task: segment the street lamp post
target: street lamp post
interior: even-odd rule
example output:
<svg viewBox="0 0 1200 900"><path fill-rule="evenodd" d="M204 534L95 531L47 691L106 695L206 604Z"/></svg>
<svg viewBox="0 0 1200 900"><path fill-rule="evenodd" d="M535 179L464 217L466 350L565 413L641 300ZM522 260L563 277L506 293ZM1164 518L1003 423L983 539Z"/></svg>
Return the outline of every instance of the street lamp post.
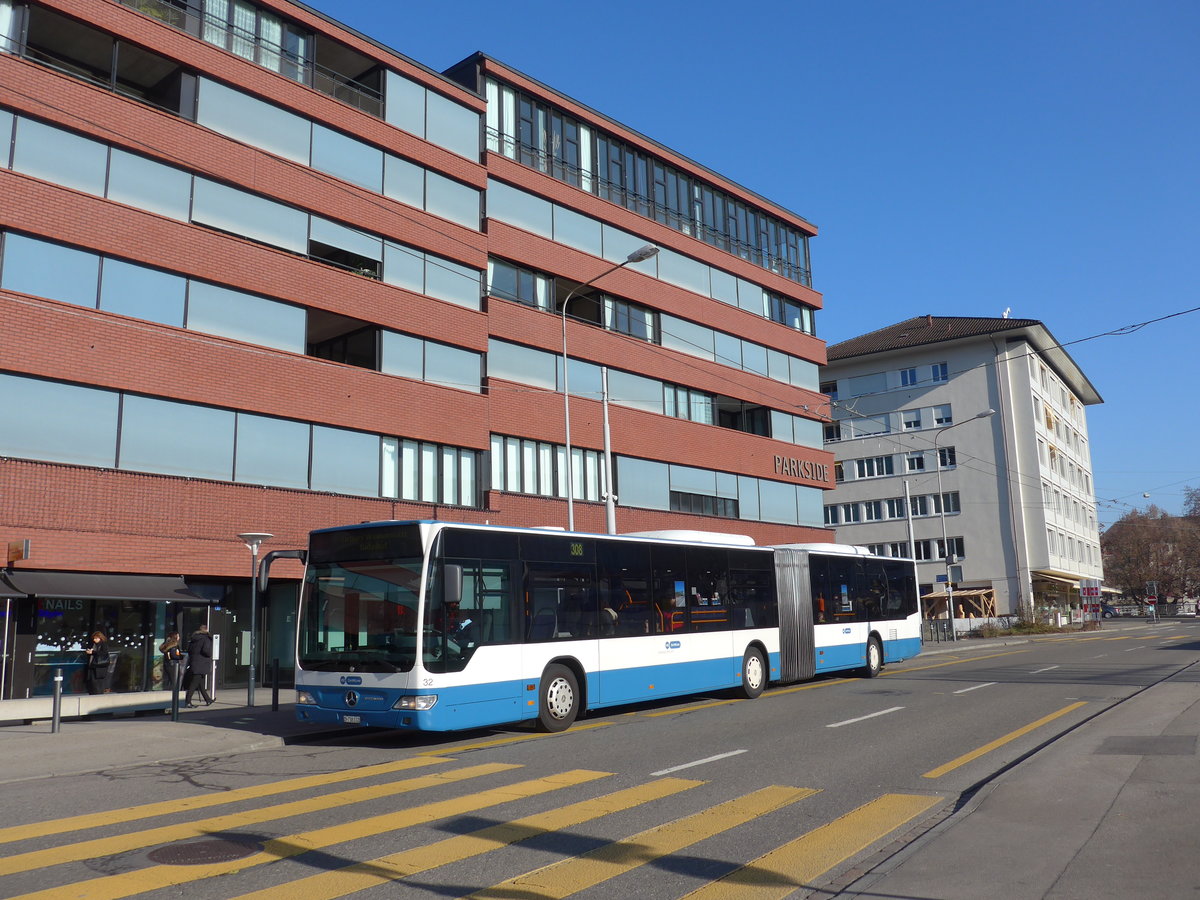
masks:
<svg viewBox="0 0 1200 900"><path fill-rule="evenodd" d="M943 561L945 571L948 617L951 641L956 641L953 602L953 590L950 570L951 556L947 532L945 502L942 486L942 463L939 452L938 441L944 432L967 422L990 417L995 414L995 410L990 408L968 419L942 427L935 433L933 442L935 462L937 469L937 483L942 539Z"/></svg>
<svg viewBox="0 0 1200 900"><path fill-rule="evenodd" d="M260 545L274 536L269 533L246 532L237 535L251 552L250 613L249 661L247 695L247 705L253 709L255 702L258 598L259 590L257 575L258 567L258 553Z"/></svg>
<svg viewBox="0 0 1200 900"><path fill-rule="evenodd" d="M570 429L569 377L568 373L569 367L566 320L569 303L578 292L608 274L629 264L641 262L654 256L660 251L658 247L647 244L629 254L626 259L572 289L563 302L561 310L565 441L566 459L566 491L568 514L568 531L574 531L573 492L573 462ZM611 483L607 490L612 491Z"/></svg>

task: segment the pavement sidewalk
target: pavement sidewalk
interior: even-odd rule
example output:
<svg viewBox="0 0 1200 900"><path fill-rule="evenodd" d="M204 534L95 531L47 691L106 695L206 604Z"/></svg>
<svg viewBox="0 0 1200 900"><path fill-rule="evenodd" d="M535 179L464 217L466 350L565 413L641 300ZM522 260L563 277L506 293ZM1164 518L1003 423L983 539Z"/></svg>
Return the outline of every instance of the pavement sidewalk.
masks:
<svg viewBox="0 0 1200 900"><path fill-rule="evenodd" d="M193 709L181 708L178 723L167 714L62 719L58 733L53 733L50 720L0 727L0 784L37 778L86 773L212 756L223 756L276 747L327 732L329 728L296 721L293 703L280 703L278 711L272 711L270 691L256 692L256 705L252 710L245 705L245 692L224 691L212 706Z"/></svg>
<svg viewBox="0 0 1200 900"><path fill-rule="evenodd" d="M1169 680L1154 684L1095 716L987 784L950 817L837 893L838 897L937 900L1111 900L1173 900L1200 894L1200 854L1195 834L1200 806L1200 666L1193 666Z"/></svg>

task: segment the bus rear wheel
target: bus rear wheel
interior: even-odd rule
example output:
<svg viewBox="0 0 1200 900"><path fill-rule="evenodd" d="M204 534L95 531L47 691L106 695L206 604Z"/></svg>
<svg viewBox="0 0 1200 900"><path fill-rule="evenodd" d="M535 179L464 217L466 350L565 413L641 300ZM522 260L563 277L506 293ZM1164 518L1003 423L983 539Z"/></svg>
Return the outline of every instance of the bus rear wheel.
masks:
<svg viewBox="0 0 1200 900"><path fill-rule="evenodd" d="M579 711L580 699L578 682L573 672L565 666L554 664L547 667L542 676L539 688L539 706L537 724L540 731L552 733L565 731L576 719Z"/></svg>
<svg viewBox="0 0 1200 900"><path fill-rule="evenodd" d="M883 667L883 660L882 647L877 637L871 637L868 641L866 652L866 657L867 663L862 672L865 678L873 678L879 675Z"/></svg>
<svg viewBox="0 0 1200 900"><path fill-rule="evenodd" d="M765 688L768 678L767 664L762 651L756 647L749 647L745 653L742 665L742 683L741 692L746 699L754 699L760 696Z"/></svg>

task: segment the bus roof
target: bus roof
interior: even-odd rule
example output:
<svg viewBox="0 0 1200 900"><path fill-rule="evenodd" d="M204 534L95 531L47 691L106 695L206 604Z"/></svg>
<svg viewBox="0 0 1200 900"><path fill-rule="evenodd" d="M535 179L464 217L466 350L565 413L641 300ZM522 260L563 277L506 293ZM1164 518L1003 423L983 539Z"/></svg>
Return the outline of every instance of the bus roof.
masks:
<svg viewBox="0 0 1200 900"><path fill-rule="evenodd" d="M528 527L459 522L444 520L378 520L312 530L313 534L405 525L442 528L449 527L500 532L558 534L563 535L572 534L608 540L621 539L667 541L685 543L715 545L731 547L752 547L758 549L770 549L755 544L753 538L745 535L694 530L666 530L624 533L611 535L586 532L568 532L562 528L547 526L534 526Z"/></svg>

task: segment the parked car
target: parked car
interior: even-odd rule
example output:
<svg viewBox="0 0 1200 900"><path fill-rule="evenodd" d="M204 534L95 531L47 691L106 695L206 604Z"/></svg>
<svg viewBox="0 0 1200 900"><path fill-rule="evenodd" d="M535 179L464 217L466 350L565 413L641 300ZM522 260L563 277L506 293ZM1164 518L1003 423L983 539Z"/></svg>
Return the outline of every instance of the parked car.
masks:
<svg viewBox="0 0 1200 900"><path fill-rule="evenodd" d="M1107 603L1101 603L1101 614L1103 618L1107 618L1120 617L1122 614L1119 609Z"/></svg>

